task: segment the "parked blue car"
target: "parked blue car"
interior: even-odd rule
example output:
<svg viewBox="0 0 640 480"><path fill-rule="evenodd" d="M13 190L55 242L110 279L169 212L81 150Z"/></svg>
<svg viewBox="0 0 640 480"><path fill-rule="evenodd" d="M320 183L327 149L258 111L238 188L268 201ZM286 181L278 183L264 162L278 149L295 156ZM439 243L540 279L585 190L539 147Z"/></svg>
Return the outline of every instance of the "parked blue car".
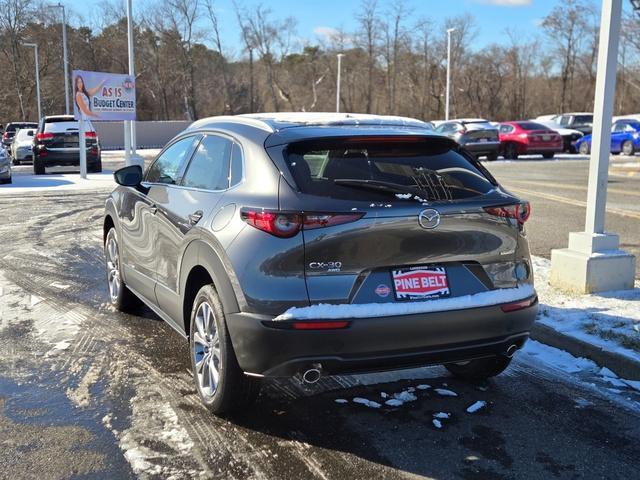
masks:
<svg viewBox="0 0 640 480"><path fill-rule="evenodd" d="M629 156L634 155L636 151L640 151L640 122L633 119L622 119L613 123L611 137L611 145L610 149L611 153L620 153ZM591 149L592 135L588 134L576 141L576 149L582 154L589 154Z"/></svg>

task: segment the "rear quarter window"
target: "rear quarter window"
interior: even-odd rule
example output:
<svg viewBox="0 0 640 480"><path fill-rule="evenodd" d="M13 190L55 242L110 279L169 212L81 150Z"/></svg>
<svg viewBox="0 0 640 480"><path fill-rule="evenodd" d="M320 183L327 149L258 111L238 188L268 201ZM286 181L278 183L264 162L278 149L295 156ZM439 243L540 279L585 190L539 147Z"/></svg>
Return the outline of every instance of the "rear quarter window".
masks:
<svg viewBox="0 0 640 480"><path fill-rule="evenodd" d="M467 157L446 139L430 137L425 139L391 140L387 137L377 137L369 139L328 139L301 142L289 145L285 152L285 159L301 193L346 200L383 201L401 198L411 199L413 195L402 195L418 189L420 198L430 201L461 200L480 196L494 189L495 185L481 165ZM368 185L362 185L366 180L383 185L388 191L377 190ZM358 185L345 185L354 179Z"/></svg>

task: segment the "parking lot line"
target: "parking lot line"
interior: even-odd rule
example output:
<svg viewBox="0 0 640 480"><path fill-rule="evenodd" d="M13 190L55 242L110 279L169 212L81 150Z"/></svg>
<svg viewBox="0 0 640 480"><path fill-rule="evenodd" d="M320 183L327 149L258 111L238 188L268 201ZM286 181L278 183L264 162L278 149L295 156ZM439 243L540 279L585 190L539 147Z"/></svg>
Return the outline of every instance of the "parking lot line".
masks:
<svg viewBox="0 0 640 480"><path fill-rule="evenodd" d="M522 193L526 195L535 196L567 204L586 208L587 203L584 201L576 200L552 194L537 192L539 191L525 189L517 187L510 189L516 192ZM640 219L640 212L636 212L610 207L606 207L607 212L630 218Z"/></svg>

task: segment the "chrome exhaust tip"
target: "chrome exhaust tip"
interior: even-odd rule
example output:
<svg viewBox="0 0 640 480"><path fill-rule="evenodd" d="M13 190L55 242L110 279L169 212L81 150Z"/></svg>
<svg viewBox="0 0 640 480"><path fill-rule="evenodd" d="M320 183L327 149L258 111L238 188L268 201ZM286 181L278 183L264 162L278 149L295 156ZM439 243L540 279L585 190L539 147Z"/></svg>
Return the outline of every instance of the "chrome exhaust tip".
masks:
<svg viewBox="0 0 640 480"><path fill-rule="evenodd" d="M313 384L317 383L320 379L322 374L321 371L321 367L318 365L317 367L311 368L305 371L302 376L302 379L305 384Z"/></svg>
<svg viewBox="0 0 640 480"><path fill-rule="evenodd" d="M505 353L505 356L509 358L512 358L517 351L518 350L518 346L515 344L511 344L507 349Z"/></svg>

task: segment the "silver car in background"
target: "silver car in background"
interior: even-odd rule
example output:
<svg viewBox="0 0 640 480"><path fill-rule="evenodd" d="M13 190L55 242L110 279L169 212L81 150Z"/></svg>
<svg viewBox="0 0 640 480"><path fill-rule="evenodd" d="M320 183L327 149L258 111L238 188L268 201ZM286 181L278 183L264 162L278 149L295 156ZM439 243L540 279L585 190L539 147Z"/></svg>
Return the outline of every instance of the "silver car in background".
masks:
<svg viewBox="0 0 640 480"><path fill-rule="evenodd" d="M33 142L36 130L35 128L23 128L18 130L10 147L11 155L14 165L18 165L24 162L33 162L33 154L32 150L33 146Z"/></svg>
<svg viewBox="0 0 640 480"><path fill-rule="evenodd" d="M436 132L447 136L455 140L469 152L477 157L484 156L490 161L497 160L500 147L499 133L497 126L485 119L477 118L467 118L465 119L456 119L440 123L435 130Z"/></svg>

